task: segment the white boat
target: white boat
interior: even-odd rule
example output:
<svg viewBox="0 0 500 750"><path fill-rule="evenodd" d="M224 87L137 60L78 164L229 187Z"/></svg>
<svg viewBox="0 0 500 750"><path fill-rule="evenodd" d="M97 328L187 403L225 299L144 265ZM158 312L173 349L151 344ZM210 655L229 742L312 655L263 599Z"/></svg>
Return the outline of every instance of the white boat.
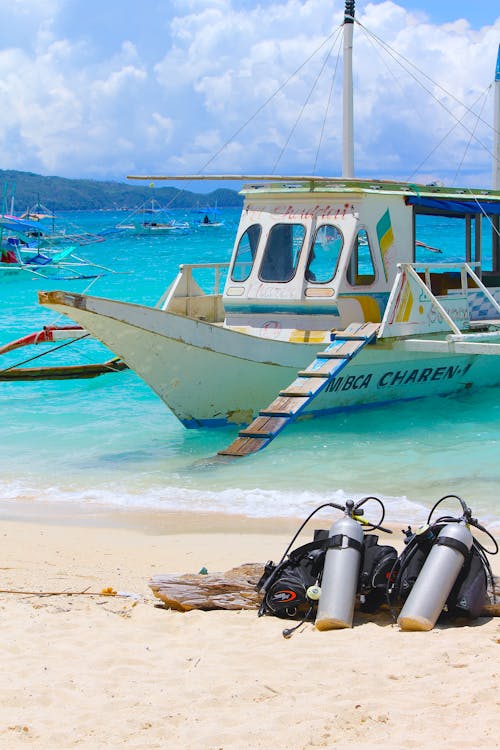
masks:
<svg viewBox="0 0 500 750"><path fill-rule="evenodd" d="M201 207L198 205L194 212L199 216L194 223L195 228L200 229L217 229L225 226L225 223L220 214L220 210L216 205L213 207L208 205Z"/></svg>
<svg viewBox="0 0 500 750"><path fill-rule="evenodd" d="M100 234L95 234L83 230L66 222L61 226L56 226L56 215L49 209L41 204L39 199L36 204L24 212L17 220L25 223L28 227L24 232L32 244L36 244L38 248L53 250L56 246L72 244L82 246L103 242L105 238Z"/></svg>
<svg viewBox="0 0 500 750"><path fill-rule="evenodd" d="M348 95L344 112L343 178L295 176L237 176L250 182L243 188L244 204L230 262L210 265L216 279L213 291L207 294L195 278L210 267L203 264L181 265L177 279L154 308L58 290L39 294L40 303L71 318L105 344L152 388L186 427L212 427L231 424L241 427L237 438L223 453L241 456L263 448L293 420L358 409L500 385L500 253L498 232L500 211L500 165L494 168L494 190L468 190L353 178L352 100ZM461 258L448 257L438 236L429 248L440 250L439 263L418 259L417 248L424 244L416 235L420 216L448 217L461 223L465 231ZM350 57L355 3L347 1L344 23L344 82L347 93L352 88ZM483 262L484 236L491 234L493 262L487 271ZM500 64L496 84L496 112L500 111ZM181 177L143 177L149 181ZM219 288L222 274L228 273L223 289ZM496 157L500 153L497 128ZM209 179L230 179L227 174Z"/></svg>
<svg viewBox="0 0 500 750"><path fill-rule="evenodd" d="M175 232L186 233L190 228L190 224L186 221L179 221L171 216L154 198L142 204L136 209L124 221L119 223L115 229L120 230L130 230L134 232L138 235L145 235L154 236L168 234Z"/></svg>

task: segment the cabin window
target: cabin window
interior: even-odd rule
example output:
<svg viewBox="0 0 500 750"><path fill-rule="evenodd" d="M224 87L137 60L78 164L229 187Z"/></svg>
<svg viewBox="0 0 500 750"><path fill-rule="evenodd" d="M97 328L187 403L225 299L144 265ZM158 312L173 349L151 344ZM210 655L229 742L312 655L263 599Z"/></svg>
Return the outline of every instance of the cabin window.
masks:
<svg viewBox="0 0 500 750"><path fill-rule="evenodd" d="M483 234L482 229L481 215L452 216L442 215L429 215L417 213L415 217L415 261L425 263L436 262L440 263L451 262L477 262L483 254L483 270L492 268L491 249L488 233Z"/></svg>
<svg viewBox="0 0 500 750"><path fill-rule="evenodd" d="M343 237L340 231L336 226L330 225L322 225L317 229L314 240L310 251L305 274L306 281L317 283L326 283L332 281L335 274L340 254L343 244Z"/></svg>
<svg viewBox="0 0 500 750"><path fill-rule="evenodd" d="M372 253L369 242L367 233L365 229L360 229L357 234L347 270L347 281L353 286L364 286L372 284L375 280L376 276Z"/></svg>
<svg viewBox="0 0 500 750"><path fill-rule="evenodd" d="M243 282L247 280L250 275L253 265L257 249L261 234L261 225L255 224L248 227L242 235L239 240L231 274L232 281L237 282Z"/></svg>
<svg viewBox="0 0 500 750"><path fill-rule="evenodd" d="M294 277L298 260L305 236L305 227L300 224L289 224L281 223L272 226L266 245L260 269L259 277L262 281L271 282L288 282Z"/></svg>

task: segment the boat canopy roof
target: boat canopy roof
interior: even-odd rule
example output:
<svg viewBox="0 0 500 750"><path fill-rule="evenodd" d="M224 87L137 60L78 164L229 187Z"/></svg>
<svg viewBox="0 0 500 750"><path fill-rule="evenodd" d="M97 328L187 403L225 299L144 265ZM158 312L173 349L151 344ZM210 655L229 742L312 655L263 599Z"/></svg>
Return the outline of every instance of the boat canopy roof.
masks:
<svg viewBox="0 0 500 750"><path fill-rule="evenodd" d="M472 200L455 200L417 196L408 196L406 199L407 204L429 209L434 212L437 211L452 214L461 215L482 213L489 215L500 215L500 199L496 202L476 199Z"/></svg>
<svg viewBox="0 0 500 750"><path fill-rule="evenodd" d="M43 232L43 228L35 222L14 217L8 216L0 217L0 226L5 230L21 233L31 231L35 231L38 233Z"/></svg>

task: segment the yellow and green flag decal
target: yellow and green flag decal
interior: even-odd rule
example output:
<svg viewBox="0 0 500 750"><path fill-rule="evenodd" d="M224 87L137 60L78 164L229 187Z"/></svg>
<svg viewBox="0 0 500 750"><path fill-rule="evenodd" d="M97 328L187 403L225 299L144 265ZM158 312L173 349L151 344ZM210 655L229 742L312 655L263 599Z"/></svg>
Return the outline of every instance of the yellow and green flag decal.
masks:
<svg viewBox="0 0 500 750"><path fill-rule="evenodd" d="M385 255L394 242L394 235L392 227L389 209L388 208L377 223L376 227L377 235L382 256L382 259L386 281L388 278L385 261Z"/></svg>

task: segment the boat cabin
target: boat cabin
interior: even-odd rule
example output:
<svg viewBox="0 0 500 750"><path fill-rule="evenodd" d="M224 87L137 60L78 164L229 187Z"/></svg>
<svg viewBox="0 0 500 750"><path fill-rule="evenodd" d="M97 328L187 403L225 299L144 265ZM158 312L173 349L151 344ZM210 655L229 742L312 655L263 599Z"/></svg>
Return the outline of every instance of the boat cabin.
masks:
<svg viewBox="0 0 500 750"><path fill-rule="evenodd" d="M306 193L303 185L292 185L280 190L278 185L248 188L223 299L227 325L244 325L261 328L272 314L278 328L327 329L360 320L380 321L397 272L397 262L412 260L411 234L412 218L404 203L393 196L381 203L378 196L354 189L348 192L339 190L329 191L323 185Z"/></svg>
<svg viewBox="0 0 500 750"><path fill-rule="evenodd" d="M464 321L471 317L471 297L466 288L478 285L463 269L466 263L487 286L500 286L498 235L500 193L489 191L474 194L454 189L377 181L347 180L320 178L283 178L275 182L247 185L242 190L245 200L223 292L206 295L193 277L195 265L183 266L175 283L159 304L164 309L258 335L291 341L322 340L322 336L333 328L343 329L352 322L382 322L392 292L404 266L425 284L426 293L453 303L457 307L459 296L463 311L458 314ZM449 232L451 218L456 219L456 231ZM482 231L487 221L491 232ZM223 264L218 264L217 275L221 273Z"/></svg>

